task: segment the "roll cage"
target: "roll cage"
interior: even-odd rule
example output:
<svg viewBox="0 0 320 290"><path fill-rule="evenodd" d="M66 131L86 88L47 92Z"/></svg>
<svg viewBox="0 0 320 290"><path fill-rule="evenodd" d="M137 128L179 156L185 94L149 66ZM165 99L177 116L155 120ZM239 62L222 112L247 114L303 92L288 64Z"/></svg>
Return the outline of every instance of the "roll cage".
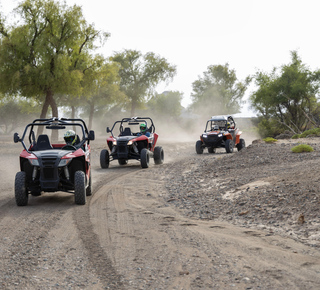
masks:
<svg viewBox="0 0 320 290"><path fill-rule="evenodd" d="M30 131L28 137L31 146L36 142L34 129L37 127L43 126L47 129L57 130L62 129L66 129L67 126L72 126L80 127L82 134L82 138L78 146L80 147L84 145L88 140L89 145L90 140L94 140L94 131L88 131L87 127L84 121L81 119L58 118L54 117L49 119L36 119L31 123L27 124L24 130L22 137L20 138L18 133L14 133L14 143L21 142L25 150L29 153L30 145L28 149L24 141L24 140L29 129Z"/></svg>
<svg viewBox="0 0 320 290"><path fill-rule="evenodd" d="M106 129L107 133L111 133L113 138L114 136L113 132L117 124L119 124L119 135L121 135L124 131L126 127L125 125L127 124L130 126L135 125L139 125L143 123L146 124L147 130L148 132L153 133L155 132L155 127L153 121L150 117L133 117L129 118L124 118L121 120L114 123L111 129L108 126ZM148 128L148 121L149 121L151 125Z"/></svg>
<svg viewBox="0 0 320 290"><path fill-rule="evenodd" d="M222 115L220 116L213 116L207 121L206 126L204 132L209 132L215 129L215 126L219 126L218 130L228 130L227 125L228 121L230 124L230 128L235 129L236 129L236 123L231 115Z"/></svg>

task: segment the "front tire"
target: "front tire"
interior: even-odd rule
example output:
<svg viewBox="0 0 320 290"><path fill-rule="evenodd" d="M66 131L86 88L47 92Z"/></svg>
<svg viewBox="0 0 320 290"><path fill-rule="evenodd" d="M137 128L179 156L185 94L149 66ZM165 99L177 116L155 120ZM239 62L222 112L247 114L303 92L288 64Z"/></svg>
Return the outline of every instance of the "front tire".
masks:
<svg viewBox="0 0 320 290"><path fill-rule="evenodd" d="M74 188L75 204L81 205L85 205L86 201L86 190L85 177L85 173L82 171L77 171L75 172L74 183Z"/></svg>
<svg viewBox="0 0 320 290"><path fill-rule="evenodd" d="M242 150L241 149L245 148L245 140L244 139L240 139L240 141L236 146L238 151Z"/></svg>
<svg viewBox="0 0 320 290"><path fill-rule="evenodd" d="M154 149L154 163L158 165L159 164L163 164L164 160L164 152L162 147L160 146L156 146Z"/></svg>
<svg viewBox="0 0 320 290"><path fill-rule="evenodd" d="M225 143L225 148L227 153L233 153L234 144L232 140L231 139L227 139Z"/></svg>
<svg viewBox="0 0 320 290"><path fill-rule="evenodd" d="M26 186L26 174L24 171L20 171L19 173L18 171L15 177L15 198L17 206L26 206L28 203L28 192Z"/></svg>
<svg viewBox="0 0 320 290"><path fill-rule="evenodd" d="M100 154L100 164L101 168L108 168L109 166L109 151L107 149L103 149Z"/></svg>
<svg viewBox="0 0 320 290"><path fill-rule="evenodd" d="M148 149L144 148L141 151L140 157L141 167L144 168L148 168L149 166L149 154Z"/></svg>
<svg viewBox="0 0 320 290"><path fill-rule="evenodd" d="M200 140L199 139L196 143L196 147L195 145L196 149L196 153L198 154L202 154L203 152L202 141Z"/></svg>

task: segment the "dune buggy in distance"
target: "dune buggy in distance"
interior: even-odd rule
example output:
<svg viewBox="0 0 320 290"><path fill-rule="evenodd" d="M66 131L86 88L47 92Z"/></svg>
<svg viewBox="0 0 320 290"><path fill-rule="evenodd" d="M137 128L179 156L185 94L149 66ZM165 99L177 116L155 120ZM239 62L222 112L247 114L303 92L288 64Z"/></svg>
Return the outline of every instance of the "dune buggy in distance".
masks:
<svg viewBox="0 0 320 290"><path fill-rule="evenodd" d="M200 136L200 140L196 141L196 153L202 155L204 148L208 148L208 153L215 153L217 148L225 148L227 153L232 153L235 146L239 151L245 147L245 140L239 137L243 133L236 127L236 123L231 115L223 115L221 116L213 116L207 121L206 126L204 133Z"/></svg>
<svg viewBox="0 0 320 290"><path fill-rule="evenodd" d="M37 119L26 125L24 132L21 139L17 133L14 134L14 143L21 142L24 149L20 155L20 172L17 173L15 179L15 198L17 206L24 206L28 204L28 195L39 196L43 192L52 192L61 191L73 193L76 204L84 205L86 202L86 196L91 196L91 180L90 147L89 142L95 138L94 131L88 131L86 123L81 119L50 118L52 119ZM67 145L64 140L63 135L68 130L73 130L77 135L78 142L73 145ZM35 138L39 129L43 132ZM25 142L29 143L28 146Z"/></svg>
<svg viewBox="0 0 320 290"><path fill-rule="evenodd" d="M155 146L158 139L158 135L155 131L154 123L150 117L133 117L131 118L124 118L121 120L115 122L111 128L107 127L106 131L112 135L107 138L108 149L103 149L100 154L100 162L101 168L109 168L109 162L116 159L121 166L127 164L129 159L140 160L141 168L149 168L149 159L153 157L155 164L162 164L164 160L164 152L161 146ZM148 132L149 132L148 136L141 134L139 128L141 124L145 124ZM116 129L118 133L116 137L114 133Z"/></svg>

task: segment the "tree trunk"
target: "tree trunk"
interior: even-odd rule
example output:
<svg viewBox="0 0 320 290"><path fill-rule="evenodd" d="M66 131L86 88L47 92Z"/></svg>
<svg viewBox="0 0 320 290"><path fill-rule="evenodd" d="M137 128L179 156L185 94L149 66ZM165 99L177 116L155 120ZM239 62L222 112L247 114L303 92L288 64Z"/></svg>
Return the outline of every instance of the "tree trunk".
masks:
<svg viewBox="0 0 320 290"><path fill-rule="evenodd" d="M71 106L71 119L75 119L75 116L76 110L75 106ZM76 133L76 126L73 126L73 129Z"/></svg>
<svg viewBox="0 0 320 290"><path fill-rule="evenodd" d="M136 106L137 103L135 99L132 99L131 110L131 116L129 117L134 117L135 116L135 112Z"/></svg>
<svg viewBox="0 0 320 290"><path fill-rule="evenodd" d="M49 104L48 94L47 94L44 102L40 116L40 119L45 119L47 114L47 113L50 103ZM42 126L38 126L37 135L38 136L43 133L43 131L44 127Z"/></svg>
<svg viewBox="0 0 320 290"><path fill-rule="evenodd" d="M48 88L47 92L46 99L48 99L48 101L52 110L52 118L54 117L58 118L58 108L53 96L55 95L53 93L50 88L49 90ZM51 142L53 142L58 141L58 130L52 130L51 137Z"/></svg>
<svg viewBox="0 0 320 290"><path fill-rule="evenodd" d="M71 106L71 118L74 119L75 117L75 113L76 111L75 106Z"/></svg>
<svg viewBox="0 0 320 290"><path fill-rule="evenodd" d="M91 101L90 104L89 120L89 123L88 130L91 130L93 122L94 108L94 101Z"/></svg>

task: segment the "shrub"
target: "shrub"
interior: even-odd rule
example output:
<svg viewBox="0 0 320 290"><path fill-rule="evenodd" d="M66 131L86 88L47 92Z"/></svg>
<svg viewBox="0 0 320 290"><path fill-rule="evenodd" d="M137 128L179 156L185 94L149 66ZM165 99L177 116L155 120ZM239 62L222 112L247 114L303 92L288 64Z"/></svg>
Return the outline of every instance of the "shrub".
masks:
<svg viewBox="0 0 320 290"><path fill-rule="evenodd" d="M266 137L268 138L264 138L263 141L265 141L267 143L273 143L277 142L277 139L275 139L271 137Z"/></svg>
<svg viewBox="0 0 320 290"><path fill-rule="evenodd" d="M295 146L291 148L291 151L294 153L311 152L315 151L314 150L310 145L302 144Z"/></svg>
<svg viewBox="0 0 320 290"><path fill-rule="evenodd" d="M292 136L291 139L296 139L300 138L300 135L302 134L296 134Z"/></svg>

